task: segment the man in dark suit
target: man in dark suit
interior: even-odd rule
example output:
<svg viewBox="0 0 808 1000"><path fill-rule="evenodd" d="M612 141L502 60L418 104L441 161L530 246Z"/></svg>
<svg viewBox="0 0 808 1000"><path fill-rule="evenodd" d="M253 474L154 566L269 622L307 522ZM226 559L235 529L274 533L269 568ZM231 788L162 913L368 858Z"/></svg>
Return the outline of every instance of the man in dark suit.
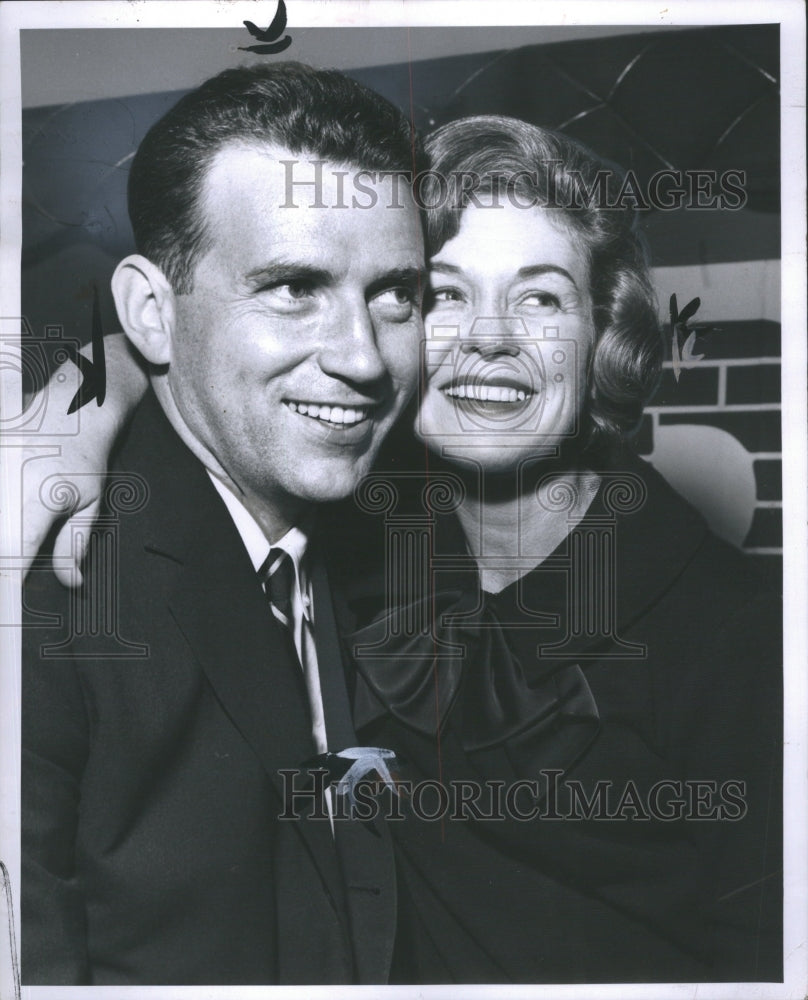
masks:
<svg viewBox="0 0 808 1000"><path fill-rule="evenodd" d="M226 71L186 97L145 137L131 166L129 205L138 253L121 261L112 282L124 332L150 365L152 388L130 428L84 568L83 587L71 593L41 570L29 577L23 679L23 980L29 984L351 983L387 981L394 937L395 879L385 827L326 817L333 800L314 791L290 800L298 819L279 819L290 804L287 772L316 754L355 743L316 521L316 505L351 494L415 385L420 327L418 289L423 250L419 214L400 175L418 166L407 121L380 97L343 77L282 63L276 67ZM361 171L363 199L346 194L345 178Z"/></svg>

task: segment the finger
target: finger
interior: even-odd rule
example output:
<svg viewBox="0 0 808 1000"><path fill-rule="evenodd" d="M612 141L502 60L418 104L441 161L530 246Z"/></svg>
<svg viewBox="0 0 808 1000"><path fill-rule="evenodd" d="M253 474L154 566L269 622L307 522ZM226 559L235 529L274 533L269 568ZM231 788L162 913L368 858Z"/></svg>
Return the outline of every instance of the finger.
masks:
<svg viewBox="0 0 808 1000"><path fill-rule="evenodd" d="M44 502L40 489L41 480L24 472L22 502L22 542L23 576L27 575L35 558L51 531L56 521L67 514L72 507L68 504L67 499L74 500L72 495L65 500L64 514L60 514L56 505L60 498L58 493L50 492L50 506Z"/></svg>
<svg viewBox="0 0 808 1000"><path fill-rule="evenodd" d="M96 499L66 521L57 534L53 550L53 566L56 577L66 587L77 587L81 585L83 578L80 567L85 555L90 533L87 529L90 523L94 523L99 511L100 499ZM79 523L84 530L73 532Z"/></svg>
<svg viewBox="0 0 808 1000"><path fill-rule="evenodd" d="M32 504L26 510L22 528L22 539L23 577L27 576L33 561L44 541L52 524L52 514L40 506Z"/></svg>

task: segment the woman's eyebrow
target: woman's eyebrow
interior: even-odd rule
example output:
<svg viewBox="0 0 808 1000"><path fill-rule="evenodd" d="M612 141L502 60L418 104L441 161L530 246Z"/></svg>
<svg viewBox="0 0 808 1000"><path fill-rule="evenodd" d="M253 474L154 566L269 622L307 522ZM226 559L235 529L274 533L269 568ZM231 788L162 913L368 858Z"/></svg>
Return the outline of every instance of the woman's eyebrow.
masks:
<svg viewBox="0 0 808 1000"><path fill-rule="evenodd" d="M567 279L577 289L577 284L569 271L559 265L551 264L538 264L522 267L517 271L515 277L520 280L540 276L549 273L556 273ZM462 274L464 269L458 266L433 259L430 263L430 270L453 274Z"/></svg>
<svg viewBox="0 0 808 1000"><path fill-rule="evenodd" d="M541 264L522 267L517 271L517 278L522 279L526 279L543 275L549 273L555 273L560 275L565 278L577 289L577 285L571 274L564 268L558 265L550 264Z"/></svg>
<svg viewBox="0 0 808 1000"><path fill-rule="evenodd" d="M454 274L459 274L463 273L463 269L461 267L447 263L442 262L439 260L433 260L429 262L429 269Z"/></svg>

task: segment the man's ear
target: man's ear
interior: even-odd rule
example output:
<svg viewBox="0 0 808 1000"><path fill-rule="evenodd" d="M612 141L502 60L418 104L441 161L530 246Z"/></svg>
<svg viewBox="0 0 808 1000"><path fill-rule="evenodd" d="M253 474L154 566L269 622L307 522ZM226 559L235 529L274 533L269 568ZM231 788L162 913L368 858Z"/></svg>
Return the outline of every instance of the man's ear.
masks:
<svg viewBox="0 0 808 1000"><path fill-rule="evenodd" d="M167 365L171 360L171 342L176 318L174 294L162 270L141 255L132 255L123 259L118 265L111 279L111 287L119 318L127 336L133 344L148 361L155 365Z"/></svg>

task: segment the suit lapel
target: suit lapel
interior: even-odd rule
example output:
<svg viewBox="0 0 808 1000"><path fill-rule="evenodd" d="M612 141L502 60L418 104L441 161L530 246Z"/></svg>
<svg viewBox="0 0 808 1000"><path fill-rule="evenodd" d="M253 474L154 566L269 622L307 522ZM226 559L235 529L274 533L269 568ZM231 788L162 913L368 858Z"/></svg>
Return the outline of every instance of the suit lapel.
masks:
<svg viewBox="0 0 808 1000"><path fill-rule="evenodd" d="M256 755L277 792L279 815L283 807L286 786L279 770L296 768L313 753L308 701L300 666L290 655L287 644L268 608L265 595L234 523L204 469L174 433L155 400L147 397L121 462L142 473L151 487L143 532L145 548L154 559L171 560L176 568L166 605L207 678L221 706ZM343 913L343 888L329 822L303 818L290 822L302 839L338 913ZM301 814L309 811L310 799L303 800Z"/></svg>
<svg viewBox="0 0 808 1000"><path fill-rule="evenodd" d="M245 553L246 566L240 566L241 574L227 571L233 556L220 549L217 556L209 549L210 566L185 566L175 590L169 598L169 608L228 715L258 756L279 791L284 789L278 770L295 767L313 753L306 695L299 665L291 660L286 644L271 616L257 578L252 582L247 574L253 572Z"/></svg>

